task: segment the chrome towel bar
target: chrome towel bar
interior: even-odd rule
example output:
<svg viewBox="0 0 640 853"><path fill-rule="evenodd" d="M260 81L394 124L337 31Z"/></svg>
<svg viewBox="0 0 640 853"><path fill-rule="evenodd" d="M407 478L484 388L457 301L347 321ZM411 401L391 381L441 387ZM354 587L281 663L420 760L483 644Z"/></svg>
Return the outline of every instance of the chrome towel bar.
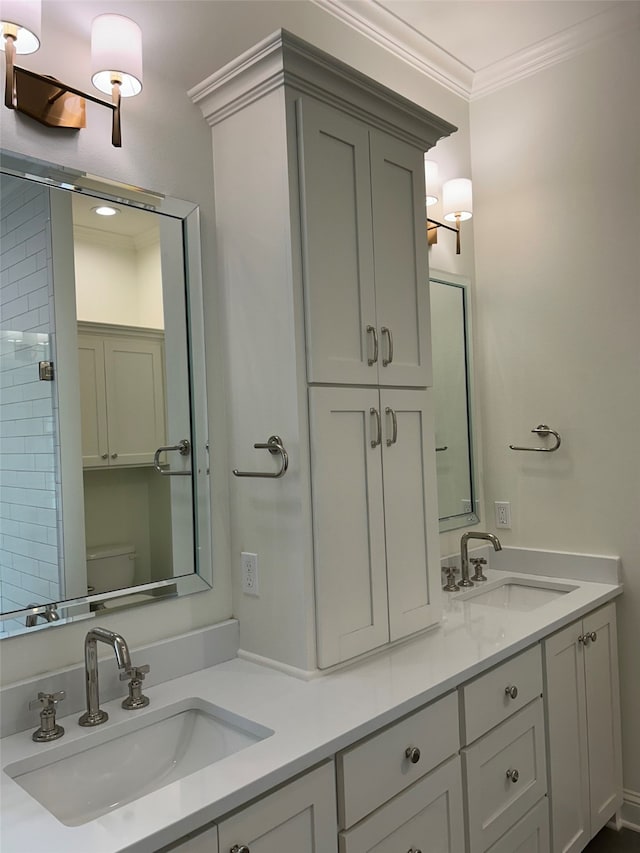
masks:
<svg viewBox="0 0 640 853"><path fill-rule="evenodd" d="M550 428L546 425L540 423L536 428L531 430L532 433L545 437L552 434L556 440L554 446L544 447L526 447L509 445L510 449L518 451L549 452L554 452L561 446L561 438L558 432Z"/></svg>
<svg viewBox="0 0 640 853"><path fill-rule="evenodd" d="M279 454L281 458L281 462L280 469L276 472L272 473L264 472L242 472L233 468L233 474L238 477L271 478L280 478L285 474L288 468L288 455L279 436L271 435L266 443L258 443L254 444L254 449L267 449L272 455Z"/></svg>

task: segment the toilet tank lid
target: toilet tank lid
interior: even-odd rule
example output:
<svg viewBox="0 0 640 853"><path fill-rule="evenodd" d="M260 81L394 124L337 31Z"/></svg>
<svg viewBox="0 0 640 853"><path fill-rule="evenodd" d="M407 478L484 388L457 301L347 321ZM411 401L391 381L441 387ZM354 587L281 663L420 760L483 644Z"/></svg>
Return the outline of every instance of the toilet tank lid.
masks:
<svg viewBox="0 0 640 853"><path fill-rule="evenodd" d="M135 556L135 546L130 544L114 544L112 545L102 545L87 548L86 556L87 560L103 559L113 557L128 555Z"/></svg>

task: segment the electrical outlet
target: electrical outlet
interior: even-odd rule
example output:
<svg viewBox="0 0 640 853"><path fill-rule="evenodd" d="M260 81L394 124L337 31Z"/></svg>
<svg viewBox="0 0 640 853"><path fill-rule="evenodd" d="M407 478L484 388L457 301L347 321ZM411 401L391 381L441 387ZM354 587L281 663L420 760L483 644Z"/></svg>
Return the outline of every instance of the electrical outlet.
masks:
<svg viewBox="0 0 640 853"><path fill-rule="evenodd" d="M257 554L253 553L241 552L241 564L242 586L243 592L248 595L259 596L258 559Z"/></svg>
<svg viewBox="0 0 640 853"><path fill-rule="evenodd" d="M495 516L495 524L497 528L502 528L511 529L511 517L510 502L499 502L494 502Z"/></svg>

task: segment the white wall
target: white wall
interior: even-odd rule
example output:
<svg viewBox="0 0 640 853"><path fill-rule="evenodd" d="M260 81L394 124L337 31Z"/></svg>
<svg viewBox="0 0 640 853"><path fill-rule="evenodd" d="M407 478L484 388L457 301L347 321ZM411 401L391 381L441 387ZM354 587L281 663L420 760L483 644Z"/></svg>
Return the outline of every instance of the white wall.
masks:
<svg viewBox="0 0 640 853"><path fill-rule="evenodd" d="M637 88L640 80L640 34L635 30L472 104L471 113L477 273L476 340L479 356L478 373L483 412L484 488L488 508L497 500L511 501L513 529L498 531L505 544L621 555L626 589L619 606L619 623L625 788L640 793L640 680L637 673L640 644L640 452L638 445L640 414L640 105ZM543 421L560 432L563 444L556 454L519 453L508 450L509 443L524 444L536 439L529 431Z"/></svg>

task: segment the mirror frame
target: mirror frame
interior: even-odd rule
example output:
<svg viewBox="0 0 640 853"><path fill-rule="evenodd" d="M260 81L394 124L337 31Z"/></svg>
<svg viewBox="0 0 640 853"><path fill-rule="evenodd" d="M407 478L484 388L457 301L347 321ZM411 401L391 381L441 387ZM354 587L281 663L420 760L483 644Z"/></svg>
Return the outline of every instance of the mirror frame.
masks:
<svg viewBox="0 0 640 853"><path fill-rule="evenodd" d="M480 514L478 490L478 476L476 468L476 437L474 428L473 359L471 328L471 317L469 293L470 281L468 277L437 269L429 269L429 287L433 282L455 287L461 290L462 294L463 320L463 338L465 350L466 402L468 433L469 438L468 443L469 465L472 512L439 517L439 532L444 532L478 524L480 520Z"/></svg>
<svg viewBox="0 0 640 853"><path fill-rule="evenodd" d="M152 212L182 222L184 281L186 296L191 413L192 470L196 473L193 482L194 516L194 572L119 590L39 605L34 607L0 614L0 639L93 617L104 612L99 605L109 600L109 613L211 589L213 585L213 555L211 535L211 495L209 469L208 407L207 400L200 213L196 204L99 177L0 148L0 172L60 190L77 193ZM7 630L3 623L9 620L22 620L50 613L52 603L57 617L54 621ZM140 593L149 593L148 600L138 601Z"/></svg>

